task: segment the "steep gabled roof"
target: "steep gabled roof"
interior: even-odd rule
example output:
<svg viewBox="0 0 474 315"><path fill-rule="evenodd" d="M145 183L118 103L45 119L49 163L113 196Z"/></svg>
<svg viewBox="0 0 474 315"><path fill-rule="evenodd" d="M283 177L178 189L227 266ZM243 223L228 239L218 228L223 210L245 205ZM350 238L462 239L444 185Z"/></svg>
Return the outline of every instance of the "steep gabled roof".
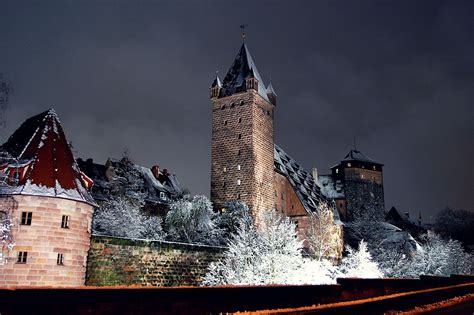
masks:
<svg viewBox="0 0 474 315"><path fill-rule="evenodd" d="M245 43L243 43L235 59L227 73L222 83L221 96L229 96L235 93L246 91L246 79L252 77L258 80L258 92L265 100L269 101L267 95L264 81L262 79Z"/></svg>
<svg viewBox="0 0 474 315"><path fill-rule="evenodd" d="M368 163L376 165L383 166L384 165L370 158L366 155L360 151L356 149L353 149L349 151L349 153L340 161L342 162L346 161L347 162L351 162L355 161L359 162ZM331 167L331 169L338 167L339 167L340 163L337 164Z"/></svg>
<svg viewBox="0 0 474 315"><path fill-rule="evenodd" d="M216 76L211 85L211 88L216 87L216 86L220 88L222 87L222 84L220 79L217 73Z"/></svg>
<svg viewBox="0 0 474 315"><path fill-rule="evenodd" d="M327 202L330 204L329 200L322 194L320 188L317 184L312 175L308 172L284 151L280 147L275 144L274 149L274 162L276 171L285 176L288 180L307 212L310 213L317 211L319 203L323 202ZM335 223L341 223L338 212L334 206L333 209L333 215Z"/></svg>
<svg viewBox="0 0 474 315"><path fill-rule="evenodd" d="M17 183L11 188L11 193L15 194L38 195L63 198L86 202L95 205L93 200L86 188L88 184L92 184L91 180L83 173L79 169L74 158L59 120L54 110L50 109L25 121L12 135L6 143L2 145L2 149L8 151L17 162L9 165L9 169L24 166L24 172Z"/></svg>

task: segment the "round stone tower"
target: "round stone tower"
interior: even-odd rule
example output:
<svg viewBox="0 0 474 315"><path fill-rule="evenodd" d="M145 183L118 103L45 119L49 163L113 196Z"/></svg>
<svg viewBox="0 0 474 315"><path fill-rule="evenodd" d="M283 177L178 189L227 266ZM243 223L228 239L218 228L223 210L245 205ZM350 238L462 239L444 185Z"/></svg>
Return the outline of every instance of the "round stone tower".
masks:
<svg viewBox="0 0 474 315"><path fill-rule="evenodd" d="M93 182L79 170L59 121L54 110L51 109L25 121L1 148L3 156L0 172L3 178L1 201L8 205L1 208L4 217L9 217L13 225L10 232L14 246L12 250L2 248L3 259L0 263L0 287L33 286L50 286L59 287L84 285L88 251L90 244L91 225L95 204L88 191ZM12 198L15 202L5 203Z"/></svg>

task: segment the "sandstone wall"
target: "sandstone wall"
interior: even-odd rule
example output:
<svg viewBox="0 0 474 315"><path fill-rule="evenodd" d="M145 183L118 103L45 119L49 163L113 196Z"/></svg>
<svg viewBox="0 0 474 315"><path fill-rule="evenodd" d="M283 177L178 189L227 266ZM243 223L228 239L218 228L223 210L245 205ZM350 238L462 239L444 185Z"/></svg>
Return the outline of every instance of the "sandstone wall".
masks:
<svg viewBox="0 0 474 315"><path fill-rule="evenodd" d="M93 236L89 253L89 261L87 269L87 276L86 285L95 286L125 285L158 286L199 285L210 263L221 258L224 248L207 246L200 246L187 244L155 241L141 241L98 236Z"/></svg>
<svg viewBox="0 0 474 315"><path fill-rule="evenodd" d="M90 241L90 231L93 212L93 207L85 203L66 199L36 196L18 195L14 197L18 204L11 214L13 219L13 235L15 246L13 250L9 252L3 250L3 254L7 256L7 261L4 265L0 265L0 286L5 287L28 286L73 286L84 285L88 250ZM20 225L22 212L32 212L31 225ZM69 216L69 228L62 228L61 224L63 215ZM26 262L18 263L18 252L27 252ZM64 264L58 264L58 254L63 254Z"/></svg>

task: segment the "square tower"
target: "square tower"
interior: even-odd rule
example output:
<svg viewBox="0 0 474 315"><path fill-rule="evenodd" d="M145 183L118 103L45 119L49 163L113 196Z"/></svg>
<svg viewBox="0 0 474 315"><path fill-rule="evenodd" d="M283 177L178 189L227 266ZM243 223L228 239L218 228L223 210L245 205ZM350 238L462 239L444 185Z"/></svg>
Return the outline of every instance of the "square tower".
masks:
<svg viewBox="0 0 474 315"><path fill-rule="evenodd" d="M248 205L254 216L259 212L272 209L275 203L274 174L274 131L273 124L276 96L271 84L266 88L245 43L241 47L234 61L222 83L217 75L211 86L212 114L211 198L216 209L221 209L226 201L233 200L242 200Z"/></svg>

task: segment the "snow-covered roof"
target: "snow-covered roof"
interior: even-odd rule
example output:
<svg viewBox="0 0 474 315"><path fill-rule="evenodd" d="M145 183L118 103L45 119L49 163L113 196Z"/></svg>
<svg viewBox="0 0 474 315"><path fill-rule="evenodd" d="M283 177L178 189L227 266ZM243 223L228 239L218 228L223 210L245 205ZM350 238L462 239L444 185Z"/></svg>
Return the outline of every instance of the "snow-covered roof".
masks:
<svg viewBox="0 0 474 315"><path fill-rule="evenodd" d="M255 78L258 82L258 94L268 101L269 101L264 82L260 75L251 55L245 43L243 43L235 59L222 82L221 97L233 95L234 93L246 91L246 78Z"/></svg>
<svg viewBox="0 0 474 315"><path fill-rule="evenodd" d="M276 171L285 176L294 189L294 190L307 212L310 213L317 211L319 203L329 201L321 192L320 187L318 186L311 173L308 172L282 149L275 144L274 149L274 162ZM334 206L333 206L334 222L340 222L339 214Z"/></svg>
<svg viewBox="0 0 474 315"><path fill-rule="evenodd" d="M321 193L326 197L332 199L341 199L345 198L342 182L333 178L332 175L319 175L318 178L319 186L321 190Z"/></svg>
<svg viewBox="0 0 474 315"><path fill-rule="evenodd" d="M22 175L14 185L8 188L9 193L16 194L37 195L70 199L84 202L95 205L94 201L87 189L90 180L85 174L81 172L77 165L57 115L53 108L26 120L10 137L6 143L2 145L2 149L10 153L15 160L25 162L17 165L9 164L14 168L24 167Z"/></svg>
<svg viewBox="0 0 474 315"><path fill-rule="evenodd" d="M217 73L216 76L211 85L211 88L216 87L216 86L220 88L222 87L222 84L218 75Z"/></svg>

